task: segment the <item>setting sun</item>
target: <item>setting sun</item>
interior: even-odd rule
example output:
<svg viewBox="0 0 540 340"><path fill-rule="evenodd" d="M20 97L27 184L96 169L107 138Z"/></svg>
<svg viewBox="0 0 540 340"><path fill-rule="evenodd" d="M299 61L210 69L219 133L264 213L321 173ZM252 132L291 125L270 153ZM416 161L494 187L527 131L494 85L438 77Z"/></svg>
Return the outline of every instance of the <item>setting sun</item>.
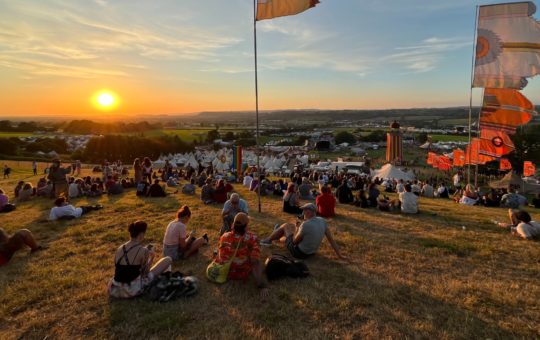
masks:
<svg viewBox="0 0 540 340"><path fill-rule="evenodd" d="M110 91L100 91L93 97L93 101L96 107L101 110L111 110L117 107L118 103L118 99L116 95Z"/></svg>

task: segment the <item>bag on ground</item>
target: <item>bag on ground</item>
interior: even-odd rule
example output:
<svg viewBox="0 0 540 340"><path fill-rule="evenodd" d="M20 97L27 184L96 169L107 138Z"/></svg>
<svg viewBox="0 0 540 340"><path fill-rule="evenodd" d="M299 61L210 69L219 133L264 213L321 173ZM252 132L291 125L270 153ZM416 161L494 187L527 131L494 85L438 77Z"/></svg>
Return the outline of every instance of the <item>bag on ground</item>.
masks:
<svg viewBox="0 0 540 340"><path fill-rule="evenodd" d="M305 263L299 260L292 259L286 256L278 254L274 254L267 258L265 262L266 272L267 277L269 281L275 280L283 277L302 278L308 277L310 273L308 268Z"/></svg>

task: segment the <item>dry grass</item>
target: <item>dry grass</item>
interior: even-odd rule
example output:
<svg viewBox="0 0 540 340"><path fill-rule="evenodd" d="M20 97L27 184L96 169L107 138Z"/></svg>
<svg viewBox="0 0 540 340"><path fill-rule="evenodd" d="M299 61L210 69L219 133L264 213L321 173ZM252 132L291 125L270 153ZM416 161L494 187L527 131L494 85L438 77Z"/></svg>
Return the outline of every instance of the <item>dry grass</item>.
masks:
<svg viewBox="0 0 540 340"><path fill-rule="evenodd" d="M540 249L537 242L521 241L494 227L490 220L506 218L504 210L457 206L449 201L420 199L422 213L418 216L405 216L339 205L337 209L338 217L329 221L338 242L351 259L350 263L338 262L326 240L319 255L307 261L313 277L302 280L282 280L271 285L271 301L262 304L253 283L232 282L219 286L206 282L203 273L210 259L220 225L219 206L204 206L195 198L179 194L160 199L140 199L131 191L119 197L104 197L99 200L106 208L75 221L53 223L45 221L52 202L41 200L20 204L15 212L0 216L2 227L11 232L24 227L32 230L40 241L51 246L48 250L31 255L24 251L17 254L9 264L0 269L0 339L65 338L256 338L265 339L298 338L320 339L335 338L540 338L540 309L539 305ZM195 212L190 225L200 234L209 232L212 244L194 258L175 265L175 269L185 272L191 271L200 278L200 293L193 298L161 304L139 299L128 301L110 301L106 293L106 284L113 273L113 253L117 246L127 239L126 224L140 217L149 223L148 241L159 245L166 225L180 204L188 204ZM260 235L268 234L274 224L292 219L281 212L280 200L264 197L262 214L253 212L252 230ZM18 169L11 180L0 182L1 186L11 192L16 180L29 177L29 171ZM252 211L256 211L256 196L237 185L238 192L249 201ZM281 245L263 249L264 255L285 251ZM75 202L78 206L89 201L83 199Z"/></svg>

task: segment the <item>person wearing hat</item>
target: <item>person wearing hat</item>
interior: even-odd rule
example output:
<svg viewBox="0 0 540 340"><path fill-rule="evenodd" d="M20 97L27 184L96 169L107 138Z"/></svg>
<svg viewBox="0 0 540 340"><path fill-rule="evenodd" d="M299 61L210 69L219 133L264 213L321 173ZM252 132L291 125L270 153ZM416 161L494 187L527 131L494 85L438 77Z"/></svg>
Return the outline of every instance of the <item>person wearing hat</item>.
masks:
<svg viewBox="0 0 540 340"><path fill-rule="evenodd" d="M49 169L48 179L53 183L54 193L56 198L62 196L68 198L68 183L66 177L68 175L71 173L71 167L69 166L65 168L61 168L61 162L59 159L55 159Z"/></svg>
<svg viewBox="0 0 540 340"><path fill-rule="evenodd" d="M228 280L247 280L252 274L261 294L261 298L265 299L268 295L268 290L266 282L264 278L264 267L260 260L260 249L258 243L257 236L248 230L248 227L250 219L246 213L241 212L236 215L232 224L232 230L223 234L220 238L218 248L218 253L216 259L217 262L224 264L232 260L228 276Z"/></svg>
<svg viewBox="0 0 540 340"><path fill-rule="evenodd" d="M223 222L223 226L220 232L220 235L230 230L234 219L237 214L241 212L248 214L248 205L246 201L240 198L237 193L233 193L230 197L230 199L225 202L223 208L222 212Z"/></svg>
<svg viewBox="0 0 540 340"><path fill-rule="evenodd" d="M307 258L315 254L320 248L323 238L326 237L337 256L341 259L346 259L341 253L326 222L323 218L316 216L317 208L314 204L309 203L299 207L302 209L304 222L297 221L296 225L286 223L275 229L273 233L267 238L261 240L261 245L268 246L272 245L272 241L281 239L282 237L286 238L285 243L288 250L293 257L301 259Z"/></svg>

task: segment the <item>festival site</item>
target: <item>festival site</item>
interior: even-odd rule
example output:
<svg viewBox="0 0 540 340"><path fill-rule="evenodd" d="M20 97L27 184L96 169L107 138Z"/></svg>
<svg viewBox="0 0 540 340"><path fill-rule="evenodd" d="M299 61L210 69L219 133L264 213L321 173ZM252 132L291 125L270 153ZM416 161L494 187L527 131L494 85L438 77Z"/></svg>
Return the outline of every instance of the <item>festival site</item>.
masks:
<svg viewBox="0 0 540 340"><path fill-rule="evenodd" d="M540 339L540 170L540 18L534 1L488 3L475 0L433 1L234 0L130 1L96 0L0 0L0 339Z"/></svg>

